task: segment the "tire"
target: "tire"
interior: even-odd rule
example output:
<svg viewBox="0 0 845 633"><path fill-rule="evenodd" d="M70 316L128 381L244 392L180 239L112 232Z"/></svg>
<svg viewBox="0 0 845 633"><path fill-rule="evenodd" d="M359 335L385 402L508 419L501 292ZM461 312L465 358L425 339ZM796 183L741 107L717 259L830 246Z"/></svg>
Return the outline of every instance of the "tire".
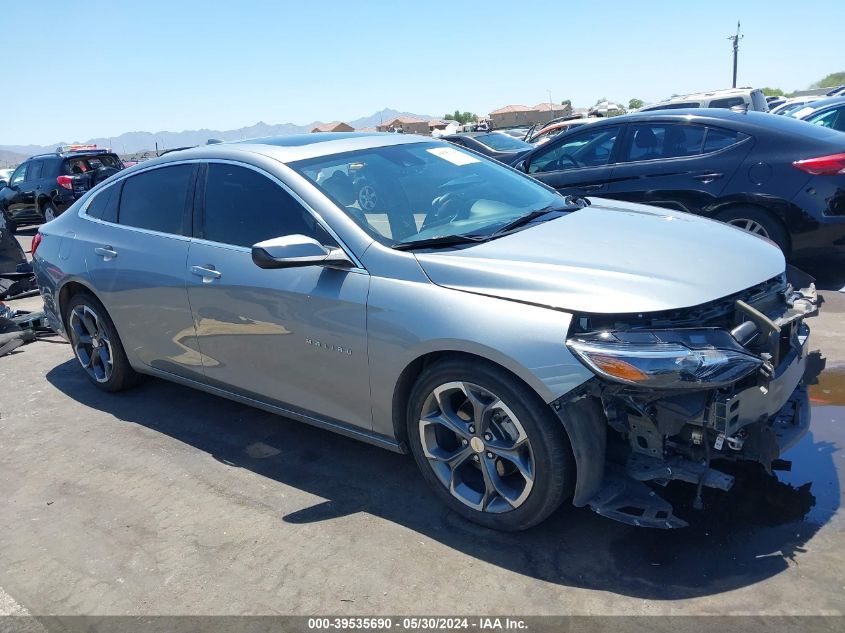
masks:
<svg viewBox="0 0 845 633"><path fill-rule="evenodd" d="M18 226L17 222L11 219L5 209L0 208L0 224L4 224L9 233L13 235L17 233Z"/></svg>
<svg viewBox="0 0 845 633"><path fill-rule="evenodd" d="M788 254L790 247L789 234L781 222L777 217L761 208L748 206L750 207L732 207L717 214L716 219L750 232L766 237L777 244L784 253Z"/></svg>
<svg viewBox="0 0 845 633"><path fill-rule="evenodd" d="M86 292L81 292L72 296L64 311L65 324L74 354L85 374L94 385L103 391L116 392L129 388L140 382L141 375L134 371L128 361L122 344L112 321L102 304L92 295Z"/></svg>
<svg viewBox="0 0 845 633"><path fill-rule="evenodd" d="M407 412L407 426L410 449L424 477L444 503L462 517L489 528L505 531L517 531L527 529L541 522L557 509L574 487L574 462L568 436L550 409L530 388L504 369L481 360L449 359L431 365L422 372L411 391ZM473 407L467 393L476 400L477 408ZM482 416L471 414L483 410Z"/></svg>
<svg viewBox="0 0 845 633"><path fill-rule="evenodd" d="M52 203L48 201L42 204L41 209L42 214L45 223L54 220L58 215L57 211L55 207Z"/></svg>

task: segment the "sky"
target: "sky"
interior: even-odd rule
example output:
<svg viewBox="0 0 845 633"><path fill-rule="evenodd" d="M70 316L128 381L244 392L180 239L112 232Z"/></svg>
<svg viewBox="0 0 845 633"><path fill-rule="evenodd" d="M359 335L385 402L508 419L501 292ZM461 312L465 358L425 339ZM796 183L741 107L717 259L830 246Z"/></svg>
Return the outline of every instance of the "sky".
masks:
<svg viewBox="0 0 845 633"><path fill-rule="evenodd" d="M0 1L0 58L6 61L0 122L0 145L42 144L114 136L131 131L178 131L203 128L227 130L263 122L308 124L314 121L351 120L385 108L439 116L457 109L484 114L504 105L571 100L575 107L593 105L601 96L626 104L633 96L651 102L679 93L730 87L732 67L731 35L742 21L738 85L799 90L833 72L845 70L842 36L845 13L844 0L817 0L810 5L780 0L682 2L605 0L600 2L465 0L460 2L380 1L161 0Z"/></svg>

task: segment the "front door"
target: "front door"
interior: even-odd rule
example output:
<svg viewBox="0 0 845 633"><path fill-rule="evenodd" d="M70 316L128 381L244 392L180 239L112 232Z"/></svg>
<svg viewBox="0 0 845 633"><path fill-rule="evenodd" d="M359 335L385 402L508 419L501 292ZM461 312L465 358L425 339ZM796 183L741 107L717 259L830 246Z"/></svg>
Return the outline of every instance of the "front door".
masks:
<svg viewBox="0 0 845 633"><path fill-rule="evenodd" d="M267 239L301 233L329 246L338 246L334 240L297 199L270 176L246 166L213 162L207 165L202 211L197 219L198 232L190 247L188 259L188 293L208 384L272 404L343 421L370 430L372 425L366 340L366 303L370 276L362 270L346 270L317 266L270 270L257 267L251 259L251 245Z"/></svg>
<svg viewBox="0 0 845 633"><path fill-rule="evenodd" d="M592 195L601 196L606 191L613 169L611 160L622 125L605 126L597 128L591 128L554 139L533 152L525 166L527 173L533 177L567 195Z"/></svg>

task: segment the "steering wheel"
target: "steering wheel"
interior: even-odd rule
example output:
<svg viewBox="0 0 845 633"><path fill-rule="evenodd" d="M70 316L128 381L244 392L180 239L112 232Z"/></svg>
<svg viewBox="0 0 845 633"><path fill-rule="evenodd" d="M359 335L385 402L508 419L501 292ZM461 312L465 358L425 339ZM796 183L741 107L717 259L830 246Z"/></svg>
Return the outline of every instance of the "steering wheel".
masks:
<svg viewBox="0 0 845 633"><path fill-rule="evenodd" d="M446 224L457 219L462 213L461 196L453 192L446 192L432 201L432 211L426 217L421 228L421 231L431 227Z"/></svg>
<svg viewBox="0 0 845 633"><path fill-rule="evenodd" d="M554 170L558 170L564 168L562 162L567 163L574 168L578 168L582 166L576 159L571 156L567 154L563 154L554 161Z"/></svg>

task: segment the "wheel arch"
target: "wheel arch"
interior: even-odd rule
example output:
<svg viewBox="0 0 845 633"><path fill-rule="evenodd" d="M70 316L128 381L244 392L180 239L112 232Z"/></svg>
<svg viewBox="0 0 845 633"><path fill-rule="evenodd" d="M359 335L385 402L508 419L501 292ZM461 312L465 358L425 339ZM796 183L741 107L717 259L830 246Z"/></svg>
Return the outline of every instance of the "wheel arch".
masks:
<svg viewBox="0 0 845 633"><path fill-rule="evenodd" d="M75 278L69 280L62 284L57 293L56 311L63 327L67 330L67 317L65 308L72 297L83 292L90 294L100 301L93 289L87 283Z"/></svg>
<svg viewBox="0 0 845 633"><path fill-rule="evenodd" d="M400 442L403 452L407 452L407 438L406 419L408 399L415 383L420 375L427 367L436 362L447 359L461 359L496 367L509 373L514 379L519 381L534 393L546 404L550 401L546 386L539 386L536 380L531 380L527 370L521 371L513 367L511 363L504 363L484 355L457 349L438 349L419 354L404 367L397 380L393 390L391 414L395 438Z"/></svg>
<svg viewBox="0 0 845 633"><path fill-rule="evenodd" d="M792 247L792 232L790 229L790 216L792 212L791 206L787 203L777 204L766 203L753 197L748 199L725 201L712 208L710 216L713 219L719 220L719 216L731 211L747 209L752 209L761 212L774 219L780 226L785 234L790 252Z"/></svg>

